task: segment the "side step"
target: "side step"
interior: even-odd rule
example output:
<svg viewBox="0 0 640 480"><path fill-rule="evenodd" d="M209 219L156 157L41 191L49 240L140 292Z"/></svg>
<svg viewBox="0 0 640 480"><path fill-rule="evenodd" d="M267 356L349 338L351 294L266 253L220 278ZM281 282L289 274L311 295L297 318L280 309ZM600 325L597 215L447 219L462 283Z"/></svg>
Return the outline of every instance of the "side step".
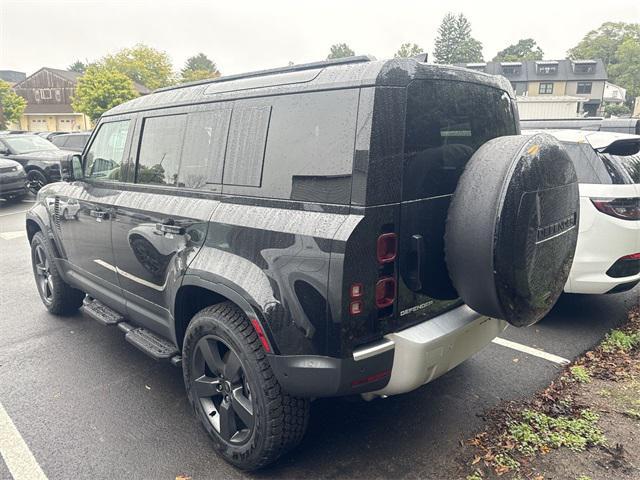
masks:
<svg viewBox="0 0 640 480"><path fill-rule="evenodd" d="M156 360L173 359L171 358L179 354L177 348L170 342L146 329L140 328L131 328L125 335L124 339ZM126 327L130 327L128 323ZM172 360L174 364L176 363Z"/></svg>
<svg viewBox="0 0 640 480"><path fill-rule="evenodd" d="M125 318L99 301L87 296L84 300L80 310L103 325L108 326L115 325L124 321Z"/></svg>
<svg viewBox="0 0 640 480"><path fill-rule="evenodd" d="M80 310L103 325L108 326L117 325L119 329L125 332L125 339L140 350L156 360L162 360L169 359L174 366L181 366L182 359L178 350L172 343L146 329L134 326L124 321L124 317L99 301L88 296L84 300L83 304Z"/></svg>

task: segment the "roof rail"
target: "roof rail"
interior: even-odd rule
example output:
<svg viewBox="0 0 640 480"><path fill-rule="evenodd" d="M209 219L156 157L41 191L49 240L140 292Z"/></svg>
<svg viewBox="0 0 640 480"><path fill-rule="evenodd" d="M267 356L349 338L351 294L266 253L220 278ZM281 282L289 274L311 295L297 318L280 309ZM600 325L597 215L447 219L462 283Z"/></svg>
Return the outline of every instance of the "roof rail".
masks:
<svg viewBox="0 0 640 480"><path fill-rule="evenodd" d="M282 73L293 72L322 68L330 66L341 65L374 61L376 59L369 55L354 56L294 65L239 74L230 75L211 79L207 79L189 82L173 86L156 89L153 93L174 90L198 85L223 82L235 80L269 75Z"/></svg>

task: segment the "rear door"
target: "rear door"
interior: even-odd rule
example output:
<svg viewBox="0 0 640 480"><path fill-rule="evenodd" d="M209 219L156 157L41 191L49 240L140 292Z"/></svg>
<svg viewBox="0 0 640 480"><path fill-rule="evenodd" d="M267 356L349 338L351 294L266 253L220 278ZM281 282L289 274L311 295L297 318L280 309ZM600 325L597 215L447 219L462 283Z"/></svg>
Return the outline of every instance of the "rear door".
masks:
<svg viewBox="0 0 640 480"><path fill-rule="evenodd" d="M222 107L197 107L140 115L136 134L137 144L132 158L135 168L116 203L112 234L114 249L115 268L127 302L128 315L135 321L170 339L172 335L171 321L172 299L189 262L204 243L208 221L219 202L216 193L220 192L224 154L231 109Z"/></svg>
<svg viewBox="0 0 640 480"><path fill-rule="evenodd" d="M408 86L401 212L401 226L399 252L400 280L398 286L398 305L403 324L416 323L444 312L461 303L449 278L445 261L444 238L448 207L460 176L467 162L479 147L492 138L517 133L513 103L507 92L491 87L473 83L436 80L416 80Z"/></svg>

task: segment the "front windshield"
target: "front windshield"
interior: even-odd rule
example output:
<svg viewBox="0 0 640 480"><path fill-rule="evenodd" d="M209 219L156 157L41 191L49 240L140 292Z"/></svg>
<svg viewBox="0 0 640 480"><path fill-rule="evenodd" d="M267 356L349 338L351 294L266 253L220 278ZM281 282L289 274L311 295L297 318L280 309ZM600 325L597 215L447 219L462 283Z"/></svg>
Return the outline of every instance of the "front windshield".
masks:
<svg viewBox="0 0 640 480"><path fill-rule="evenodd" d="M16 154L23 154L37 151L58 150L56 146L47 140L36 135L22 135L18 136L5 136L4 140Z"/></svg>

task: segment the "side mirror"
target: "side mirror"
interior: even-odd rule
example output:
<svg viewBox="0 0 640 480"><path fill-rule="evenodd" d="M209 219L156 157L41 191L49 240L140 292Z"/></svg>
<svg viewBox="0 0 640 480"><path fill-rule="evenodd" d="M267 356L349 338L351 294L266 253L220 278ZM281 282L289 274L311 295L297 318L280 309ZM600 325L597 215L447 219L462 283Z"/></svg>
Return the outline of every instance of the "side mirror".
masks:
<svg viewBox="0 0 640 480"><path fill-rule="evenodd" d="M83 178L82 158L80 154L75 154L64 158L60 161L61 171L61 177L63 181L69 181L78 180Z"/></svg>
<svg viewBox="0 0 640 480"><path fill-rule="evenodd" d="M6 148L2 147L0 147L0 155L5 156L6 156L10 155L10 151Z"/></svg>

